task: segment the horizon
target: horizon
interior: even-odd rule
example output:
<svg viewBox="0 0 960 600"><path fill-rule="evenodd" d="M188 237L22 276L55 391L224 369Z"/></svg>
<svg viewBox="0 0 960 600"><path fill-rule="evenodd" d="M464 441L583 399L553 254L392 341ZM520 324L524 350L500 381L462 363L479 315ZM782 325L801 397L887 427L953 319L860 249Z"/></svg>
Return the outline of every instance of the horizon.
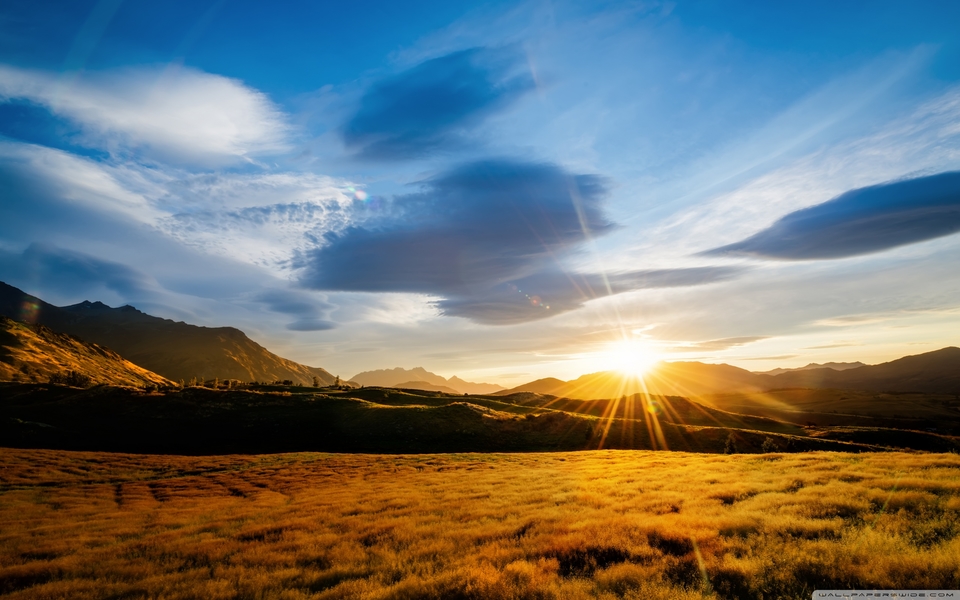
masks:
<svg viewBox="0 0 960 600"><path fill-rule="evenodd" d="M276 355L343 375L415 365L442 376L512 387L547 377L562 379L667 361L734 365L754 373L831 362L877 364L958 345L960 302L960 40L954 31L960 5L908 6L893 2L793 7L678 3L418 3L401 7L377 2L331 7L300 3L279 7L216 1L145 6L111 0L93 0L64 7L45 2L0 8L0 279L57 307L95 301L206 327L234 326Z"/></svg>

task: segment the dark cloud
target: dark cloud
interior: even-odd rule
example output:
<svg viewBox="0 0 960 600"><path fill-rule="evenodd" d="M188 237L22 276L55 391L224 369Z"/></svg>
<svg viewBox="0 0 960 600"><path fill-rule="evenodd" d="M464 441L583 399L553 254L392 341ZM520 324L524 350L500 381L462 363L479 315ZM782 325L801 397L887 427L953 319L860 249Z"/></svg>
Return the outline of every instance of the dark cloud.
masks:
<svg viewBox="0 0 960 600"><path fill-rule="evenodd" d="M294 331L303 331L307 332L312 331L324 331L334 329L337 325L333 322L317 318L303 318L287 324L286 329Z"/></svg>
<svg viewBox="0 0 960 600"><path fill-rule="evenodd" d="M424 62L408 70L373 85L361 98L358 110L342 129L343 140L349 149L364 157L375 159L405 159L453 148L464 143L464 133L490 115L504 108L533 88L534 82L529 72L517 72L518 58L512 51L475 48L450 54Z"/></svg>
<svg viewBox="0 0 960 600"><path fill-rule="evenodd" d="M395 198L380 228L355 227L327 238L327 244L312 253L303 281L314 289L373 292L392 291L441 294L466 293L532 274L542 269L556 255L584 241L586 231L601 235L613 227L601 214L600 203L607 191L603 179L594 175L572 175L554 165L503 160L469 163L423 183L423 192Z"/></svg>
<svg viewBox="0 0 960 600"><path fill-rule="evenodd" d="M482 323L511 323L546 317L578 307L591 298L642 288L696 285L731 277L740 270L731 267L640 271L610 275L607 279L598 274L566 274L558 262L592 235L601 235L613 229L600 210L607 190L603 179L595 175L574 175L555 165L503 160L469 163L425 182L423 192L396 198L387 210L390 218L379 227L355 227L327 238L327 244L308 255L302 283L312 289L372 292L411 292L442 296L437 305L445 315L465 317Z"/></svg>
<svg viewBox="0 0 960 600"><path fill-rule="evenodd" d="M289 330L296 331L320 331L334 329L336 324L324 318L327 312L335 307L327 302L314 298L305 292L294 290L275 290L263 291L256 295L254 300L264 304L273 312L299 317L285 327Z"/></svg>
<svg viewBox="0 0 960 600"><path fill-rule="evenodd" d="M21 253L0 251L0 279L14 285L22 284L53 291L63 296L75 296L79 294L95 294L104 288L114 291L123 298L149 297L156 286L144 273L122 264L103 260L89 255L60 248L48 244L34 243Z"/></svg>
<svg viewBox="0 0 960 600"><path fill-rule="evenodd" d="M786 260L834 259L871 253L952 234L960 231L960 172L948 172L940 174L878 185L852 190L821 204L786 215L768 228L742 241L705 252L711 255L747 255Z"/></svg>

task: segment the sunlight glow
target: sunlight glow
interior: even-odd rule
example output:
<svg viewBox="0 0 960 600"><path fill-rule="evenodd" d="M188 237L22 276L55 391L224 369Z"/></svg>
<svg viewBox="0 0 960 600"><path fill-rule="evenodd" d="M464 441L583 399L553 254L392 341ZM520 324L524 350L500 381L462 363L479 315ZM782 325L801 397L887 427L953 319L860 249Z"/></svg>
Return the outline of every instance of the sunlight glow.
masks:
<svg viewBox="0 0 960 600"><path fill-rule="evenodd" d="M608 360L609 368L619 371L625 375L641 377L649 371L662 357L650 345L640 341L627 339L612 343L604 354L604 358Z"/></svg>

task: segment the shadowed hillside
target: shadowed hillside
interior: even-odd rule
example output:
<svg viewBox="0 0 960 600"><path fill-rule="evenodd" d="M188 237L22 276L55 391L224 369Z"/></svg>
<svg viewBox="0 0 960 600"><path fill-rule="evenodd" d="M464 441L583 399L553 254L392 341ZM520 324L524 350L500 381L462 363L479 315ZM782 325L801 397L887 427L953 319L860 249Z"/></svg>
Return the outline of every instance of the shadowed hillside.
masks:
<svg viewBox="0 0 960 600"><path fill-rule="evenodd" d="M0 437L6 446L183 454L209 454L308 451L401 453L587 450L592 449L658 449L714 453L827 450L864 451L903 447L941 451L960 449L957 438L916 431L843 430L818 429L812 432L796 425L708 408L681 398L629 398L598 403L593 401L558 403L556 398L522 395L516 397L460 396L386 388L314 391L310 388L271 386L226 390L196 388L148 393L133 389L102 386L84 390L59 386L0 383Z"/></svg>
<svg viewBox="0 0 960 600"><path fill-rule="evenodd" d="M172 382L132 363L111 350L66 334L57 333L44 326L27 324L0 316L0 381L35 381L44 382L72 371L74 380L98 384L141 386L155 385L170 386Z"/></svg>
<svg viewBox="0 0 960 600"><path fill-rule="evenodd" d="M288 380L306 385L311 385L316 376L324 386L332 384L336 378L321 368L309 367L277 356L251 340L240 330L230 327L208 328L151 316L129 306L111 308L99 302L85 302L65 307L56 307L0 281L0 315L44 325L55 331L69 334L110 348L137 365L175 381L194 378L209 379L215 378L248 381Z"/></svg>

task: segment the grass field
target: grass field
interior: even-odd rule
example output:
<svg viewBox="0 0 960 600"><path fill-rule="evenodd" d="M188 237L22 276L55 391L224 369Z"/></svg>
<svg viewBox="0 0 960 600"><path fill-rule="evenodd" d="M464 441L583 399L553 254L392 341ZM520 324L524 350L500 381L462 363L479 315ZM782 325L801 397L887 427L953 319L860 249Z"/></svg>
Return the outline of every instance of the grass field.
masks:
<svg viewBox="0 0 960 600"><path fill-rule="evenodd" d="M834 453L722 455L637 451L510 454L380 455L296 454L245 456L184 457L3 449L0 453L0 593L12 598L473 598L480 599L571 598L808 598L815 588L960 588L960 456L952 454Z"/></svg>

